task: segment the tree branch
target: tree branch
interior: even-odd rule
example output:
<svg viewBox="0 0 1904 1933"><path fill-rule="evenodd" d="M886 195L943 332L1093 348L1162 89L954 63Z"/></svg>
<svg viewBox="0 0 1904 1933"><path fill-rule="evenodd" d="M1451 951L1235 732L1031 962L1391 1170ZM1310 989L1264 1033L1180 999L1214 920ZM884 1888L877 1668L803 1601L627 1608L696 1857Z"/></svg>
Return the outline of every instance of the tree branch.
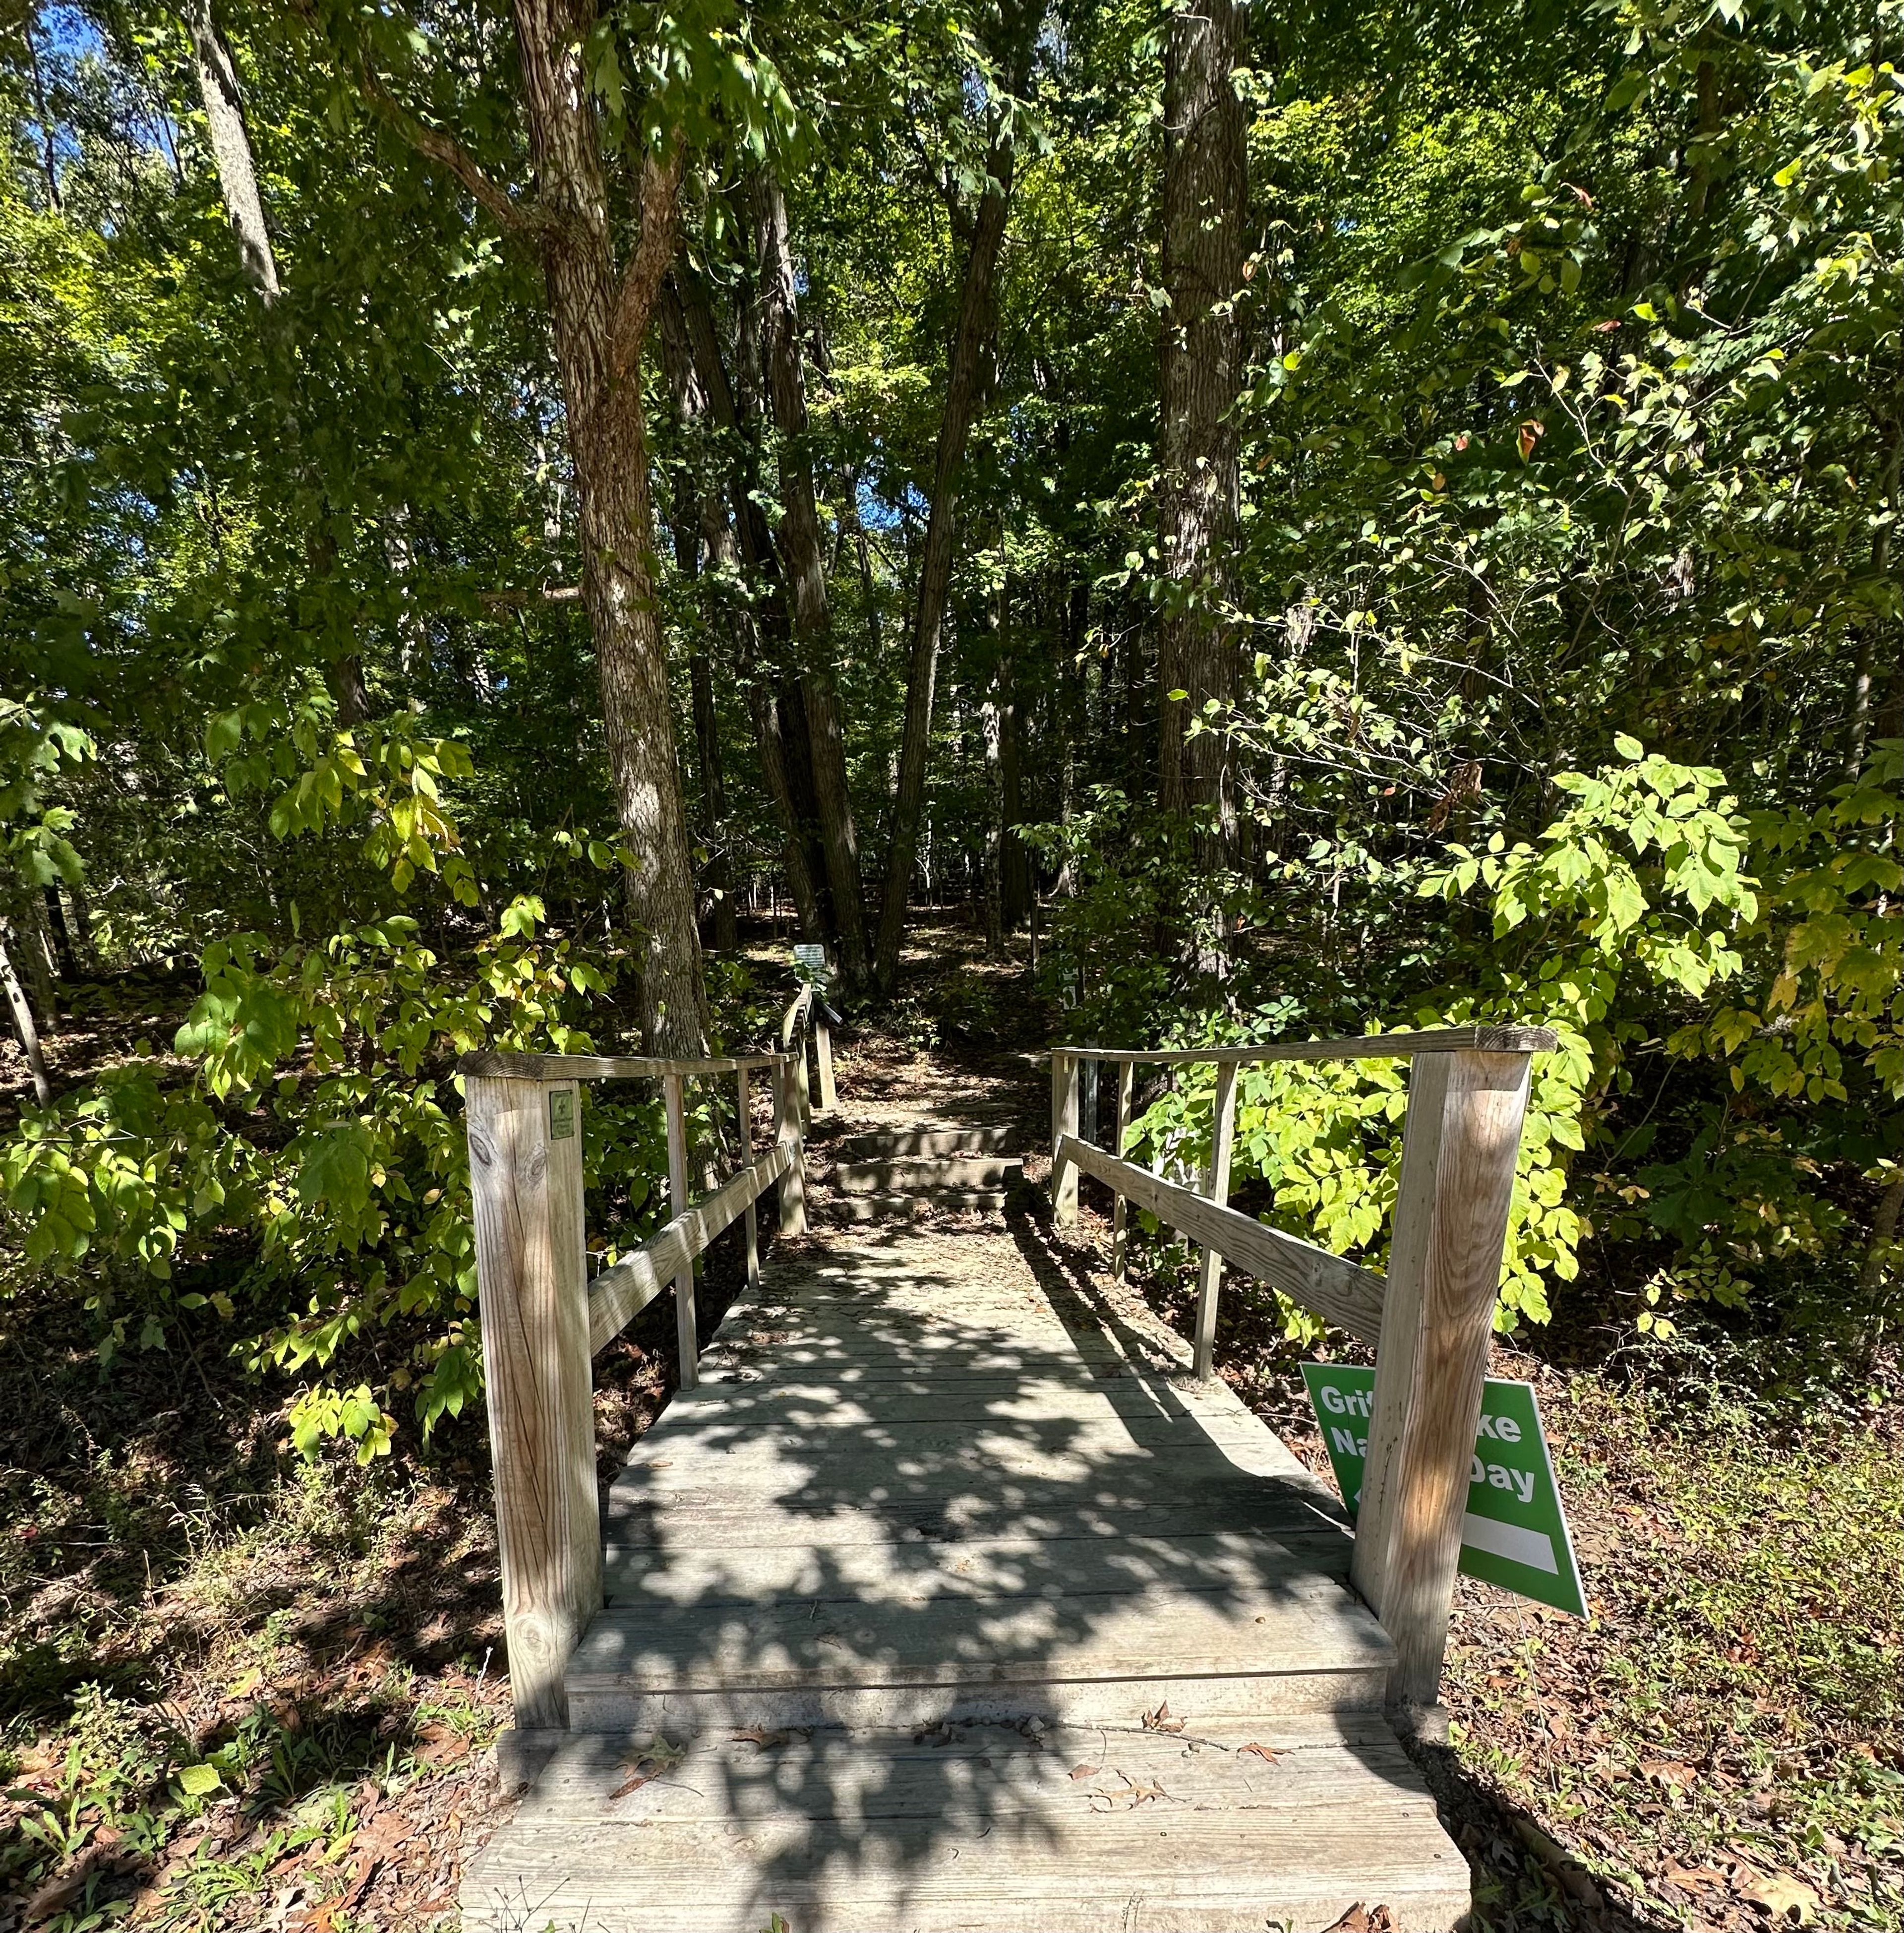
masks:
<svg viewBox="0 0 1904 1933"><path fill-rule="evenodd" d="M359 71L362 89L372 106L413 148L451 173L507 233L518 238L533 235L548 227L551 217L533 204L519 203L485 173L475 159L456 138L421 121L389 93L366 56L359 57Z"/></svg>
<svg viewBox="0 0 1904 1933"><path fill-rule="evenodd" d="M678 229L679 191L685 165L685 144L677 129L665 152L658 159L650 154L643 159L639 187L640 228L617 293L614 325L613 364L617 384L638 383L641 348L663 282L674 254Z"/></svg>

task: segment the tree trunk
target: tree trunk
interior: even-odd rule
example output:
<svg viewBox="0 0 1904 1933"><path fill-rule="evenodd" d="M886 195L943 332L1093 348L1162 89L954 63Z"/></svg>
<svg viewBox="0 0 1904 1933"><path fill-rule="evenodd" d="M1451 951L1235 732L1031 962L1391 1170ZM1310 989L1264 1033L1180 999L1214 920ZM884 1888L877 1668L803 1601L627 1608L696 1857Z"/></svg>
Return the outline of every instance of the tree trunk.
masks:
<svg viewBox="0 0 1904 1933"><path fill-rule="evenodd" d="M699 473L706 453L702 446L708 413L706 387L695 368L679 296L671 278L662 290L659 306L664 359L692 468L683 468L677 479L674 529L677 563L682 576L697 582L700 636L689 654L691 704L695 732L704 819L701 835L708 855L703 875L710 900L713 944L724 951L734 948L737 938L729 859L725 847L726 803L708 640L716 634L726 600L717 574L733 561L731 532L717 497L706 487ZM699 570L699 553L704 542L713 579Z"/></svg>
<svg viewBox="0 0 1904 1933"><path fill-rule="evenodd" d="M51 1105L52 1092L33 1012L14 968L7 943L9 935L5 921L0 921L0 989L3 991L32 1075L37 1100L42 1107Z"/></svg>
<svg viewBox="0 0 1904 1933"><path fill-rule="evenodd" d="M646 942L641 971L642 1033L651 1051L685 1058L704 1054L709 1021L652 549L653 518L640 371L644 336L675 245L682 152L677 137L660 159L650 154L640 162L638 240L617 275L597 124L584 56L595 17L590 0L513 0L512 8L539 200L549 218L539 227L577 492L583 593L593 630L611 786L620 822L635 859L627 881L630 913Z"/></svg>
<svg viewBox="0 0 1904 1933"><path fill-rule="evenodd" d="M930 739L937 667L955 552L958 486L971 429L984 391L996 323L995 284L1010 203L1015 158L1009 122L1001 122L987 156L987 184L973 228L951 356L916 604L899 773L874 971L879 989L890 994L896 982L918 837Z"/></svg>
<svg viewBox="0 0 1904 1933"><path fill-rule="evenodd" d="M838 960L849 987L863 987L868 971L862 883L844 753L843 732L834 669L825 561L807 441L809 428L801 357L795 281L784 196L777 175L769 167L755 176L753 195L761 362L779 437L779 498L783 507L779 540L791 588L794 632L809 729L815 800L837 932Z"/></svg>
<svg viewBox="0 0 1904 1933"><path fill-rule="evenodd" d="M186 0L182 12L193 44L194 62L221 190L245 272L267 306L281 293L265 217L234 65L214 21L210 0Z"/></svg>
<svg viewBox="0 0 1904 1933"><path fill-rule="evenodd" d="M698 277L682 263L673 276L695 369L701 380L713 425L731 441L734 461L728 485L741 565L757 596L769 657L783 663L791 651L786 601L771 534L755 492L753 420L744 419L725 365L713 311ZM775 689L758 648L759 639L750 621L741 633L750 656L743 667L764 780L782 827L789 894L803 939L824 944L830 931L819 889L825 866L814 838L806 723L797 693ZM794 739L788 740L788 713L795 713Z"/></svg>
<svg viewBox="0 0 1904 1933"><path fill-rule="evenodd" d="M1233 413L1242 381L1242 332L1235 304L1241 289L1247 194L1245 115L1231 82L1241 48L1244 10L1233 0L1200 0L1173 14L1167 34L1164 126L1163 274L1169 300L1161 344L1162 413L1160 491L1163 567L1169 584L1160 642L1159 802L1166 812L1200 815L1199 860L1207 873L1233 855L1236 822L1225 738L1219 731L1186 737L1186 726L1212 699L1227 706L1237 696L1238 646L1223 609L1229 598L1238 521L1239 441Z"/></svg>

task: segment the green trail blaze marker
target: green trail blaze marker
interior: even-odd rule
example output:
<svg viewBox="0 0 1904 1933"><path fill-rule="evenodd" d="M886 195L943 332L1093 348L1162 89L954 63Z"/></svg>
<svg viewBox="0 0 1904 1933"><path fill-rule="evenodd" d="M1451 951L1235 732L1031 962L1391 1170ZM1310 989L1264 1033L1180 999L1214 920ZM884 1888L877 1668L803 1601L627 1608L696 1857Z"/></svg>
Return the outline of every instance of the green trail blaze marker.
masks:
<svg viewBox="0 0 1904 1933"><path fill-rule="evenodd" d="M1485 1384L1463 1529L1460 1568L1465 1573L1580 1617L1587 1614L1578 1573L1531 1384L1489 1378ZM1340 1490L1352 1516L1359 1509L1375 1373L1368 1368L1305 1362L1302 1369Z"/></svg>

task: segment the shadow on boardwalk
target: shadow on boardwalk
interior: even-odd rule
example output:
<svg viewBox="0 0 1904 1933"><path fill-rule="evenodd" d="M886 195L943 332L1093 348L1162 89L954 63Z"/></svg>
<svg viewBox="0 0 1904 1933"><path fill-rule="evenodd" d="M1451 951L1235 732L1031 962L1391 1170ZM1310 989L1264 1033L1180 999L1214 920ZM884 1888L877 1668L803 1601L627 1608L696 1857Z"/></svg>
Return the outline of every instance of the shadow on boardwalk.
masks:
<svg viewBox="0 0 1904 1933"><path fill-rule="evenodd" d="M1199 1390L1113 1309L1034 1216L1014 1213L1010 1229L865 1237L777 1261L756 1302L735 1309L708 1351L703 1388L674 1402L611 1488L607 1515L608 1602L571 1669L572 1734L464 1889L466 1924L614 1929L828 1926L1328 1926L1356 1901L1389 1906L1399 1925L1452 1923L1467 1880L1414 1769L1380 1717L1387 1643L1343 1587L1347 1544L1331 1499L1226 1390Z"/></svg>

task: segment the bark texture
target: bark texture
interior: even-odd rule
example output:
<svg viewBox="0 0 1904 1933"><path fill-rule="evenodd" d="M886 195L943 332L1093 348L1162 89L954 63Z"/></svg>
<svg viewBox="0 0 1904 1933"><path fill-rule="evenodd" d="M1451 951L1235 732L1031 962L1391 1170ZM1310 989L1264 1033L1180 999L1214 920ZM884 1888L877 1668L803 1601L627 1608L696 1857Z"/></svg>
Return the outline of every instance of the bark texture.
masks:
<svg viewBox="0 0 1904 1933"><path fill-rule="evenodd" d="M1001 119L987 154L987 185L973 224L949 369L916 603L898 783L874 968L878 987L888 993L895 984L918 840L929 746L937 669L956 550L958 486L973 423L984 398L996 329L997 274L1011 200L1015 156L1009 119Z"/></svg>
<svg viewBox="0 0 1904 1933"><path fill-rule="evenodd" d="M761 170L752 184L761 360L779 440L779 496L782 508L779 542L788 582L801 690L808 723L815 799L836 927L838 960L849 987L863 986L869 974L857 842L848 789L827 583L827 563L808 445L809 426L800 335L796 284L784 194L775 171Z"/></svg>
<svg viewBox="0 0 1904 1933"><path fill-rule="evenodd" d="M1233 413L1242 377L1242 332L1235 303L1242 287L1248 193L1245 116L1231 80L1242 49L1245 9L1232 0L1191 0L1171 17L1166 44L1162 269L1169 302L1161 341L1161 552L1168 594L1160 639L1159 801L1167 812L1198 811L1211 828L1199 842L1206 867L1227 858L1235 846L1236 817L1225 742L1219 732L1187 736L1187 725L1212 699L1227 705L1236 696L1239 651L1225 618L1238 523L1239 443Z"/></svg>
<svg viewBox="0 0 1904 1933"><path fill-rule="evenodd" d="M193 46L194 63L221 191L245 272L267 305L277 299L281 290L245 119L236 68L213 18L211 0L186 0L183 14Z"/></svg>
<svg viewBox="0 0 1904 1933"><path fill-rule="evenodd" d="M819 892L824 864L812 832L814 817L799 775L807 769L804 715L786 681L773 678L762 660L770 654L782 669L791 649L784 588L770 532L755 492L754 443L727 368L719 328L704 287L684 263L677 265L673 277L695 371L701 382L714 430L728 443L732 458L728 488L740 565L757 597L759 624L749 619L740 633L745 658L742 667L764 782L782 831L789 893L803 939L824 944L829 930ZM795 743L789 744L787 715L791 712Z"/></svg>
<svg viewBox="0 0 1904 1933"><path fill-rule="evenodd" d="M678 142L638 163L639 235L625 264L617 266L599 128L583 61L596 11L588 0L514 0L512 9L539 202L545 218L537 223L578 493L583 590L595 642L612 789L623 834L635 857L628 883L630 915L642 933L642 1027L651 1051L683 1058L704 1054L708 1024L692 873L652 551L653 523L641 378L642 345L676 242L682 152Z"/></svg>

